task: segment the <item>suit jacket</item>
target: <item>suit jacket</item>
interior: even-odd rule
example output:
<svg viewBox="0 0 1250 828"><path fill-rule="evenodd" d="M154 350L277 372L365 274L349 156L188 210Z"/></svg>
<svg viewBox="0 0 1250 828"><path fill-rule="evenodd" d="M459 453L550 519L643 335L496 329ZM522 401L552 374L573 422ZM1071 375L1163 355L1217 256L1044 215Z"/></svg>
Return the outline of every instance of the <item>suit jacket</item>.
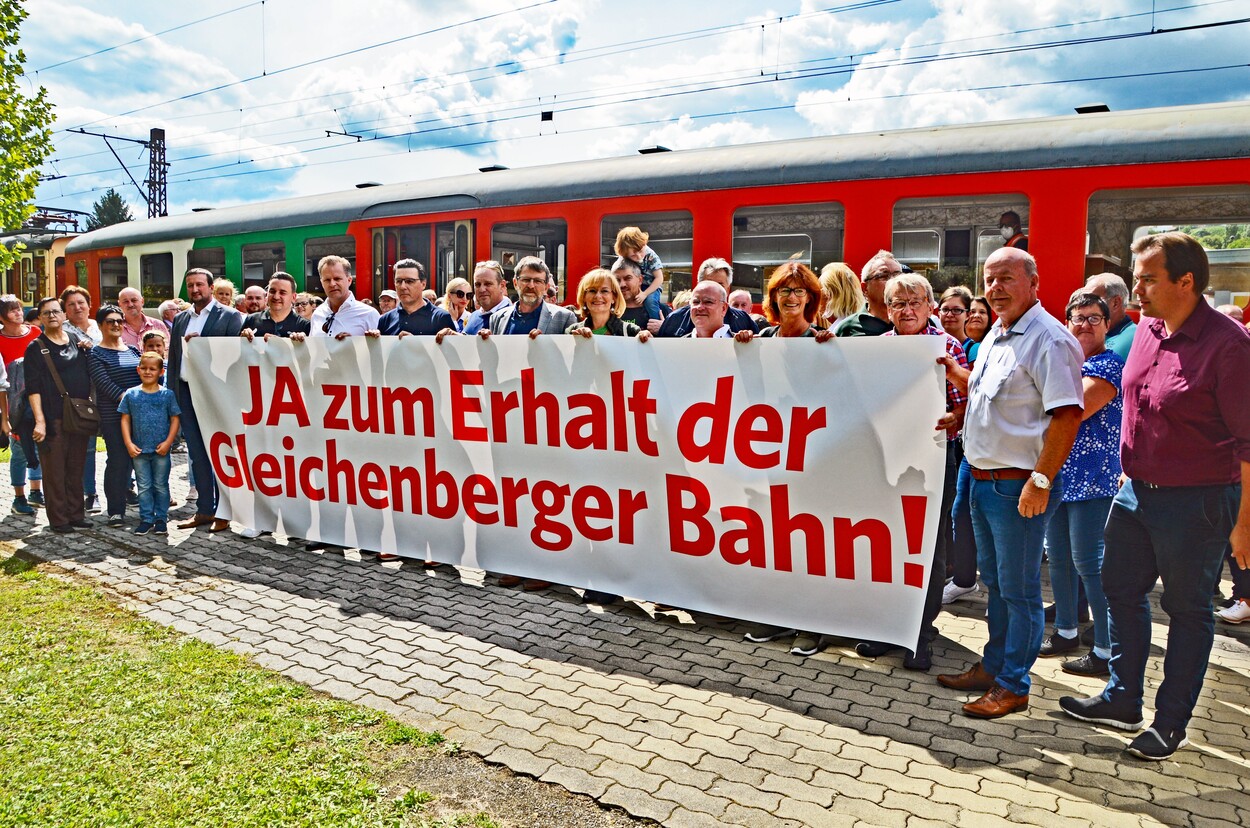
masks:
<svg viewBox="0 0 1250 828"><path fill-rule="evenodd" d="M693 324L690 319L690 308L686 306L676 310L666 318L656 336L661 337L680 337L688 335L693 328ZM735 333L744 330L749 330L755 334L758 328L749 314L734 308L728 308L724 322L729 324L731 331Z"/></svg>
<svg viewBox="0 0 1250 828"><path fill-rule="evenodd" d="M544 301L541 307L540 315L537 329L544 335L550 334L563 333L572 325L578 321L576 315L564 308ZM505 311L493 313L490 320L490 327L492 334L497 335L505 334L512 315L518 311L518 306L515 305Z"/></svg>
<svg viewBox="0 0 1250 828"><path fill-rule="evenodd" d="M171 330L165 386L179 393L183 357L184 339L191 317L191 311L187 310L176 314ZM241 330L244 316L234 309L215 304L210 310L200 335L208 337L239 337Z"/></svg>

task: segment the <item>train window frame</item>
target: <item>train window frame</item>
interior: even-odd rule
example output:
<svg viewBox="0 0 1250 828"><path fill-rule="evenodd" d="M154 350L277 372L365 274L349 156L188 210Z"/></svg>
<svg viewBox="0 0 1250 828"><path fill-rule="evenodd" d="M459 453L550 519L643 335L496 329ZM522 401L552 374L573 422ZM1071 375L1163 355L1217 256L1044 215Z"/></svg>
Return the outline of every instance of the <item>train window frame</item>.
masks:
<svg viewBox="0 0 1250 828"><path fill-rule="evenodd" d="M225 248L221 246L194 248L187 252L187 270L196 269L205 269L212 273L215 278L225 276L226 264L226 255Z"/></svg>
<svg viewBox="0 0 1250 828"><path fill-rule="evenodd" d="M567 265L569 221L562 216L550 216L544 218L521 220L500 220L492 223L490 229L490 255L486 258L498 261L504 266L506 280L510 283L514 274L512 264L527 255L536 255L544 259L556 277L558 296L563 298L567 282Z"/></svg>
<svg viewBox="0 0 1250 828"><path fill-rule="evenodd" d="M244 244L240 246L241 268L241 283L243 289L252 286L265 287L274 272L286 271L286 242L278 240ZM249 262L249 254L253 257Z"/></svg>
<svg viewBox="0 0 1250 828"><path fill-rule="evenodd" d="M817 273L830 262L842 261L845 250L845 232L846 204L837 200L816 202L791 203L776 205L743 205L736 208L733 215L733 231L729 259L734 269L733 288L747 290L755 304L762 302L764 290L773 270L787 261L800 261ZM779 254L787 248L778 247L776 255L766 260L747 258L769 252L761 247L766 239L784 240L788 238L808 240L806 247L783 257ZM832 224L809 226L792 222L789 227L765 227L766 223L785 223L785 217L805 216L809 224L822 215L832 217ZM821 242L812 234L833 231L833 239ZM739 244L749 240L761 246L752 252ZM760 222L760 228L751 229L754 222Z"/></svg>
<svg viewBox="0 0 1250 828"><path fill-rule="evenodd" d="M97 263L97 271L99 279L100 304L116 303L121 290L129 286L129 280L128 261L126 256L117 256L101 257Z"/></svg>
<svg viewBox="0 0 1250 828"><path fill-rule="evenodd" d="M895 236L901 233L934 232L938 239L938 258L932 264L910 257L900 256L899 260L930 281L936 296L952 285L964 285L978 295L984 291L984 263L990 254L1006 244L998 228L998 219L1005 212L1013 211L1020 215L1023 233L1027 236L1033 200L1027 192L1005 191L999 192L899 198L892 207L891 246L895 246ZM953 233L968 233L967 256L960 256L966 263L953 264L946 261L951 249L949 236Z"/></svg>
<svg viewBox="0 0 1250 828"><path fill-rule="evenodd" d="M140 282L139 289L144 299L145 305L158 304L163 301L174 298L174 286L175 282L173 256L172 252L141 254L139 268ZM151 274L158 266L158 261L164 266L159 268L167 272L167 277L163 274L154 279Z"/></svg>
<svg viewBox="0 0 1250 828"><path fill-rule="evenodd" d="M599 223L600 245L600 267L610 268L617 258L614 248L615 239L621 228L635 225L649 234L649 244L662 262L665 281L661 291L661 301L670 301L679 291L691 288L696 265L693 261L694 210L679 207L663 210L606 214L601 217ZM688 224L690 231L684 232L673 224ZM616 226L615 230L607 231L608 226Z"/></svg>

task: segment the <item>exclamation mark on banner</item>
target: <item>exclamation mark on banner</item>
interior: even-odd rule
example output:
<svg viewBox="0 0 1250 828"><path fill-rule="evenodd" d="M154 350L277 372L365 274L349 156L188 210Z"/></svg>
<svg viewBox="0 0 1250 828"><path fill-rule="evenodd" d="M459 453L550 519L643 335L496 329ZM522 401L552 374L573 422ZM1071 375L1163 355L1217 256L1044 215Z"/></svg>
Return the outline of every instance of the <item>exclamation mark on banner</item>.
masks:
<svg viewBox="0 0 1250 828"><path fill-rule="evenodd" d="M903 516L907 541L907 550L909 555L920 555L922 550L923 534L927 503L927 497L901 495ZM925 569L923 565L915 563L904 563L903 580L906 585L924 589Z"/></svg>

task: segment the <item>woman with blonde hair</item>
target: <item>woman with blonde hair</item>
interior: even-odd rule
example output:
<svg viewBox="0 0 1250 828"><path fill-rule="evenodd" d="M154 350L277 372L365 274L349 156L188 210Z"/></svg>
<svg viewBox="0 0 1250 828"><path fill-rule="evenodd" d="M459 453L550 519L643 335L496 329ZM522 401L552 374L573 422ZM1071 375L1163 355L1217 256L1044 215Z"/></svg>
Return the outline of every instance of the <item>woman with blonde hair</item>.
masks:
<svg viewBox="0 0 1250 828"><path fill-rule="evenodd" d="M818 280L823 300L823 309L816 323L818 327L832 330L841 319L860 312L864 308L865 300L859 277L849 266L842 262L831 262L824 267Z"/></svg>
<svg viewBox="0 0 1250 828"><path fill-rule="evenodd" d="M651 336L648 330L621 319L626 307L626 301L616 278L613 273L605 269L593 269L579 281L577 293L577 304L580 321L570 326L566 332L588 338L594 335L627 336L636 337L641 341L647 341Z"/></svg>
<svg viewBox="0 0 1250 828"><path fill-rule="evenodd" d="M473 293L470 283L465 278L454 278L447 283L443 304L443 308L451 315L453 322L453 327L457 332L462 333L470 312L469 306Z"/></svg>

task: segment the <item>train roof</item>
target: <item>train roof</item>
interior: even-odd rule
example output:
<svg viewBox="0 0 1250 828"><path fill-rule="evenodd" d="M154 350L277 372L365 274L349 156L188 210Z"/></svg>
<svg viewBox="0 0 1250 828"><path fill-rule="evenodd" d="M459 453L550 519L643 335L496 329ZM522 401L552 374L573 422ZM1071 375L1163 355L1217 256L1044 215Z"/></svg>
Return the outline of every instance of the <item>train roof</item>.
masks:
<svg viewBox="0 0 1250 828"><path fill-rule="evenodd" d="M526 204L718 189L947 174L1239 158L1250 154L1250 102L1239 102L1030 119L820 137L564 163L432 179L271 201L119 224L78 236L66 249L71 252L146 243L401 216Z"/></svg>

